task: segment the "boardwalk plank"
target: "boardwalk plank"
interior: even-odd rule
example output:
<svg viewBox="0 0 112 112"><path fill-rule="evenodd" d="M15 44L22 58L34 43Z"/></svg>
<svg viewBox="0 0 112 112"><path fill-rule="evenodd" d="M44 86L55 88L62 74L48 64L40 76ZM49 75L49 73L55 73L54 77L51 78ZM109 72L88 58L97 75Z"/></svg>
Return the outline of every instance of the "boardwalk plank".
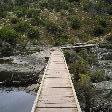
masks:
<svg viewBox="0 0 112 112"><path fill-rule="evenodd" d="M35 110L34 112L79 112L78 110L77 103L75 99L74 93L73 92L73 88L71 84L69 76L69 72L67 68L66 63L64 59L63 53L58 49L54 51L53 51L50 58L48 67L46 71L43 83L39 97L36 105Z"/></svg>

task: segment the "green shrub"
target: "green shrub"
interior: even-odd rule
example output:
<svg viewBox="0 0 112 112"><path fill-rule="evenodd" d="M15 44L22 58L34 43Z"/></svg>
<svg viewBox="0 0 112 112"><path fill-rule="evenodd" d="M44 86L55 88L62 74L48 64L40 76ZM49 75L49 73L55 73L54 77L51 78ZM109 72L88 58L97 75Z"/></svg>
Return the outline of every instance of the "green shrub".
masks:
<svg viewBox="0 0 112 112"><path fill-rule="evenodd" d="M64 45L68 43L68 38L70 38L66 35L59 35L59 36L55 38L55 45L57 46Z"/></svg>
<svg viewBox="0 0 112 112"><path fill-rule="evenodd" d="M20 18L26 15L24 13L22 10L18 10L16 11L15 12L17 17Z"/></svg>
<svg viewBox="0 0 112 112"><path fill-rule="evenodd" d="M105 75L104 77L105 73L104 70L97 70L91 74L91 81L95 83L100 82L105 80Z"/></svg>
<svg viewBox="0 0 112 112"><path fill-rule="evenodd" d="M13 24L17 24L19 21L19 19L15 17L14 18L10 18L11 23Z"/></svg>
<svg viewBox="0 0 112 112"><path fill-rule="evenodd" d="M82 48L78 54L79 56L88 62L88 64L93 65L91 64L96 64L97 62L97 57L95 53L91 52L92 51L85 48L83 48L83 50Z"/></svg>
<svg viewBox="0 0 112 112"><path fill-rule="evenodd" d="M33 9L34 8L27 10L27 14L26 14L28 18L34 18L38 16L40 11L41 10Z"/></svg>
<svg viewBox="0 0 112 112"><path fill-rule="evenodd" d="M27 13L27 11L28 9L24 7L19 6L21 7L16 7L14 11L17 17L20 18L25 17Z"/></svg>
<svg viewBox="0 0 112 112"><path fill-rule="evenodd" d="M98 15L94 18L96 19L98 24L103 27L105 27L103 28L107 27L107 18L104 16L98 16Z"/></svg>
<svg viewBox="0 0 112 112"><path fill-rule="evenodd" d="M81 0L81 2L82 6L85 11L90 11L90 9L92 6L92 2L88 0Z"/></svg>
<svg viewBox="0 0 112 112"><path fill-rule="evenodd" d="M0 29L0 39L2 39L2 40L7 42L11 44L15 44L16 40L16 39L18 36L17 32L12 28L10 27L2 27L4 28Z"/></svg>
<svg viewBox="0 0 112 112"><path fill-rule="evenodd" d="M97 37L98 36L100 36L104 34L105 33L105 29L103 27L99 26L98 26L94 28L93 31L93 35Z"/></svg>
<svg viewBox="0 0 112 112"><path fill-rule="evenodd" d="M90 85L91 81L91 79L90 75L86 74L80 74L80 78L79 82L81 87L83 88L87 88L90 87L91 83Z"/></svg>
<svg viewBox="0 0 112 112"><path fill-rule="evenodd" d="M7 14L7 12L5 11L0 10L0 18L5 18Z"/></svg>
<svg viewBox="0 0 112 112"><path fill-rule="evenodd" d="M111 5L107 7L107 13L111 15L112 15L112 5Z"/></svg>
<svg viewBox="0 0 112 112"><path fill-rule="evenodd" d="M72 28L78 30L76 29L80 29L81 25L81 23L78 17L73 16L71 17L70 18L70 25Z"/></svg>
<svg viewBox="0 0 112 112"><path fill-rule="evenodd" d="M77 81L80 79L80 74L85 74L89 72L89 66L87 62L88 61L86 61L83 59L78 59L80 60L76 60L76 61L71 63L70 66L70 71L73 75L74 73L74 80Z"/></svg>
<svg viewBox="0 0 112 112"><path fill-rule="evenodd" d="M44 23L46 22L38 16L37 16L33 18L32 17L30 22L31 24L31 25L35 26L42 25L46 25Z"/></svg>
<svg viewBox="0 0 112 112"><path fill-rule="evenodd" d="M80 0L67 0L70 2L80 2Z"/></svg>
<svg viewBox="0 0 112 112"><path fill-rule="evenodd" d="M71 63L75 62L78 58L78 57L75 51L71 51L67 50L69 51L65 50L64 52L67 63Z"/></svg>
<svg viewBox="0 0 112 112"><path fill-rule="evenodd" d="M90 110L92 106L92 100L95 95L95 90L92 86L91 80L90 79L90 75L88 74L80 74L80 79L77 85L77 89L78 93L77 95L81 97L79 97L82 102L84 102L85 106L84 109L86 112L90 112Z"/></svg>
<svg viewBox="0 0 112 112"><path fill-rule="evenodd" d="M38 39L39 37L39 33L38 29L35 28L31 28L29 29L27 34L28 38L33 39Z"/></svg>
<svg viewBox="0 0 112 112"><path fill-rule="evenodd" d="M13 47L7 44L6 44L2 47L1 51L1 55L6 57L9 56L13 55L13 49L14 51Z"/></svg>
<svg viewBox="0 0 112 112"><path fill-rule="evenodd" d="M19 6L21 6L28 2L28 0L15 0L15 4Z"/></svg>
<svg viewBox="0 0 112 112"><path fill-rule="evenodd" d="M107 25L106 20L100 20L99 23L102 27L107 27Z"/></svg>
<svg viewBox="0 0 112 112"><path fill-rule="evenodd" d="M48 0L47 7L49 9L55 9L57 11L63 10L61 9L68 10L69 8L69 3L67 1L57 0Z"/></svg>
<svg viewBox="0 0 112 112"><path fill-rule="evenodd" d="M27 33L27 32L30 27L29 23L24 21L20 21L22 22L18 22L15 26L14 28L17 32L22 33Z"/></svg>
<svg viewBox="0 0 112 112"><path fill-rule="evenodd" d="M66 50L65 49L64 53L67 63L69 63L70 55L70 53Z"/></svg>
<svg viewBox="0 0 112 112"><path fill-rule="evenodd" d="M53 35L58 36L61 34L62 30L60 26L54 23L50 23L50 21L47 25L47 29L48 33Z"/></svg>
<svg viewBox="0 0 112 112"><path fill-rule="evenodd" d="M108 34L110 35L107 35L106 40L110 43L112 43L112 34Z"/></svg>

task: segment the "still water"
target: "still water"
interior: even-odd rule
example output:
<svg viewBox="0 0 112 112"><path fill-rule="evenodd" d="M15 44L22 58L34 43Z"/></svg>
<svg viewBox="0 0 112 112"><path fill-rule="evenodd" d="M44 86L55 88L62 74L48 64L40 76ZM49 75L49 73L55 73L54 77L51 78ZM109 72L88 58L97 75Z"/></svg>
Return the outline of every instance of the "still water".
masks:
<svg viewBox="0 0 112 112"><path fill-rule="evenodd" d="M31 93L27 93L24 91L20 91L13 89L15 90L10 90L4 89L6 90L1 89L3 90L0 90L0 112L31 112L31 109L33 105L34 99L35 101L35 96L30 94Z"/></svg>

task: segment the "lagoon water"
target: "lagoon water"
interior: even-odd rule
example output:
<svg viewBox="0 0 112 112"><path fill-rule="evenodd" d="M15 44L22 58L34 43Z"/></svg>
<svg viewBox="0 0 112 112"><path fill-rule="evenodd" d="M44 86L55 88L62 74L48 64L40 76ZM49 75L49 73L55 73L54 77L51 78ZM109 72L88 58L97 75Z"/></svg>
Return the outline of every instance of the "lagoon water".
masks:
<svg viewBox="0 0 112 112"><path fill-rule="evenodd" d="M29 93L27 93L24 91L10 90L12 91L8 90L0 90L0 112L31 112L31 111L33 104L34 101L36 96L32 95Z"/></svg>

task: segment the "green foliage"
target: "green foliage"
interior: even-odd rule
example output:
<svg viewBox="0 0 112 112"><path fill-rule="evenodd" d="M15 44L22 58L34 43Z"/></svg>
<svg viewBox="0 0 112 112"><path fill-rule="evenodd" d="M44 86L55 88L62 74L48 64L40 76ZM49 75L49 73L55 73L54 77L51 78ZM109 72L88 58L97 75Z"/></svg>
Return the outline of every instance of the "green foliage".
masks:
<svg viewBox="0 0 112 112"><path fill-rule="evenodd" d="M69 18L70 20L70 24L72 28L76 30L79 29L80 29L81 25L81 23L78 17L73 16Z"/></svg>
<svg viewBox="0 0 112 112"><path fill-rule="evenodd" d="M89 50L85 48L86 49L82 48L84 49L81 49L79 53L77 54L84 59L84 60L88 62L89 65L93 64L97 64L98 60L97 62L97 55L96 54L91 52L91 50Z"/></svg>
<svg viewBox="0 0 112 112"><path fill-rule="evenodd" d="M48 33L54 35L59 36L60 35L62 30L60 26L54 23L50 23L50 21L47 25L47 29Z"/></svg>
<svg viewBox="0 0 112 112"><path fill-rule="evenodd" d="M45 22L41 19L39 18L41 17L33 17L35 18L31 18L30 22L32 26L36 26L41 25Z"/></svg>
<svg viewBox="0 0 112 112"><path fill-rule="evenodd" d="M17 7L16 7L14 11L17 17L20 18L25 17L26 13L27 15L27 11L28 9L27 8L20 6L22 7L19 6Z"/></svg>
<svg viewBox="0 0 112 112"><path fill-rule="evenodd" d="M73 51L65 50L64 52L67 63L72 63L76 61L79 57L77 55L75 51Z"/></svg>
<svg viewBox="0 0 112 112"><path fill-rule="evenodd" d="M100 36L104 34L105 33L105 29L103 27L99 26L98 26L94 28L93 31L93 35L97 37L98 36Z"/></svg>
<svg viewBox="0 0 112 112"><path fill-rule="evenodd" d="M23 11L19 10L17 10L16 13L17 17L20 18L24 16L24 15Z"/></svg>
<svg viewBox="0 0 112 112"><path fill-rule="evenodd" d="M0 18L5 18L7 14L7 12L5 11L0 10Z"/></svg>
<svg viewBox="0 0 112 112"><path fill-rule="evenodd" d="M96 16L95 19L96 19L98 24L103 27L105 27L103 28L107 27L107 23L108 21L106 17L102 16Z"/></svg>
<svg viewBox="0 0 112 112"><path fill-rule="evenodd" d="M19 21L19 19L15 17L11 18L10 17L11 24L17 24Z"/></svg>
<svg viewBox="0 0 112 112"><path fill-rule="evenodd" d="M90 112L91 109L93 109L94 102L94 98L97 92L95 87L94 87L92 83L97 83L102 81L109 80L109 77L105 76L105 73L103 69L99 68L100 69L96 68L95 71L92 67L92 65L93 67L95 62L92 60L96 59L96 57L95 53L90 50L88 50L85 48L86 49L81 49L77 52L70 50L65 51L65 56L67 60L70 72L72 77L73 83L75 87L78 98L79 101L84 104L83 108L86 112Z"/></svg>
<svg viewBox="0 0 112 112"><path fill-rule="evenodd" d="M112 34L111 32L108 36L107 34L106 40L110 43L112 43Z"/></svg>
<svg viewBox="0 0 112 112"><path fill-rule="evenodd" d="M82 6L85 11L89 11L92 5L91 1L87 0L81 0L81 2Z"/></svg>
<svg viewBox="0 0 112 112"><path fill-rule="evenodd" d="M77 85L78 93L80 95L77 95L81 97L79 97L82 102L84 102L85 106L85 109L83 109L87 112L89 112L92 106L92 98L93 98L95 94L95 90L92 86L91 79L90 81L90 76L87 74L80 74L80 76L81 76L79 81Z"/></svg>
<svg viewBox="0 0 112 112"><path fill-rule="evenodd" d="M112 5L111 5L107 7L107 13L111 15L112 15ZM112 4L112 3L111 2L111 4Z"/></svg>
<svg viewBox="0 0 112 112"><path fill-rule="evenodd" d="M27 9L27 14L26 14L28 18L36 18L39 14L40 10L39 10L32 8L28 10Z"/></svg>
<svg viewBox="0 0 112 112"><path fill-rule="evenodd" d="M69 63L70 56L71 56L69 52L65 50L64 53L67 63Z"/></svg>
<svg viewBox="0 0 112 112"><path fill-rule="evenodd" d="M81 75L79 74L88 74L89 76L91 81L92 80L95 78L94 76L98 77L98 81L100 80L101 76L99 76L100 75L101 72L99 72L98 71L97 76L95 72L95 75L89 75L90 74L91 74L90 68L92 64L96 64L97 60L96 62L96 55L90 51L88 53L87 49L83 49L78 52L79 53L72 51L68 51L70 50L66 51L68 50L64 51L64 52L68 65L69 63L70 69L70 73L73 74L74 74L73 77L74 81L76 82L81 79ZM102 77L104 77L103 74ZM98 73L99 73L99 74L98 76Z"/></svg>
<svg viewBox="0 0 112 112"><path fill-rule="evenodd" d="M82 88L86 88L86 89L90 87L91 83L90 85L91 81L91 79L90 75L86 74L80 74L80 82L79 80L80 85Z"/></svg>
<svg viewBox="0 0 112 112"><path fill-rule="evenodd" d="M11 44L15 44L16 40L16 39L18 36L17 32L12 28L10 27L2 27L4 28L0 29L0 39L2 39L2 40L7 42Z"/></svg>
<svg viewBox="0 0 112 112"><path fill-rule="evenodd" d="M15 26L14 28L17 32L21 33L25 34L23 33L27 33L27 32L30 27L29 23L25 21L20 21L22 22L18 22Z"/></svg>
<svg viewBox="0 0 112 112"><path fill-rule="evenodd" d="M55 43L56 46L63 45L67 44L68 43L68 39L69 37L65 35L61 35L59 36L54 40L56 40Z"/></svg>
<svg viewBox="0 0 112 112"><path fill-rule="evenodd" d="M94 14L98 13L96 14L102 14L106 13L111 14L111 10L112 6L111 3L108 2L104 0L96 0L92 1L88 0L81 0L81 4L82 4L84 10Z"/></svg>
<svg viewBox="0 0 112 112"><path fill-rule="evenodd" d="M67 0L70 2L80 2L80 0Z"/></svg>
<svg viewBox="0 0 112 112"><path fill-rule="evenodd" d="M69 3L65 0L66 1L60 0L48 0L46 4L44 2L44 6L47 6L48 9L55 9L57 11L63 10L61 9L68 10L69 8ZM45 2L46 2L46 1L45 0Z"/></svg>
<svg viewBox="0 0 112 112"><path fill-rule="evenodd" d="M104 76L105 74L104 70L97 70L91 74L91 81L95 83L100 82L106 80L106 77Z"/></svg>
<svg viewBox="0 0 112 112"><path fill-rule="evenodd" d="M74 80L77 81L80 79L80 74L84 74L88 73L89 67L88 63L83 59L80 59L70 64L70 71L73 75L74 73Z"/></svg>
<svg viewBox="0 0 112 112"><path fill-rule="evenodd" d="M15 0L16 5L21 6L27 3L29 1L27 0Z"/></svg>
<svg viewBox="0 0 112 112"><path fill-rule="evenodd" d="M31 28L29 29L27 34L28 38L33 39L38 39L39 37L39 33L38 29L35 28Z"/></svg>
<svg viewBox="0 0 112 112"><path fill-rule="evenodd" d="M13 47L7 44L4 44L4 46L1 50L1 55L6 57L9 56L13 55Z"/></svg>
<svg viewBox="0 0 112 112"><path fill-rule="evenodd" d="M107 25L106 20L103 20L103 19L99 21L99 24L103 27L107 27Z"/></svg>
<svg viewBox="0 0 112 112"><path fill-rule="evenodd" d="M98 38L96 37L102 36L109 32L111 30L111 26L112 22L111 21L111 17L107 13L111 12L111 7L112 7L109 2L105 1L97 0L99 1L79 0L13 0L8 0L6 1L2 0L0 3L0 14L1 18L3 18L0 24L9 24L18 32L22 35L24 34L26 35L30 27L39 27L40 36L49 44L57 45L70 44L74 43L75 40L83 41L87 41L92 39L93 37ZM10 13L11 13L11 17L10 19L8 15Z"/></svg>
<svg viewBox="0 0 112 112"><path fill-rule="evenodd" d="M111 23L112 25L111 16L108 14L111 14L112 5L108 2L104 0L93 1L89 0L4 0L6 1L2 0L0 2L0 19L1 17L0 26L2 26L7 24L9 25L22 35L25 34L24 36L26 36L27 32L29 31L30 27L39 27L40 37L44 37L43 38L46 42L50 42L50 44L57 45L70 44L76 42L74 41L79 41L83 42L91 40L94 36L96 38L100 36L103 36L111 31ZM11 14L11 18L9 15L7 14Z"/></svg>

